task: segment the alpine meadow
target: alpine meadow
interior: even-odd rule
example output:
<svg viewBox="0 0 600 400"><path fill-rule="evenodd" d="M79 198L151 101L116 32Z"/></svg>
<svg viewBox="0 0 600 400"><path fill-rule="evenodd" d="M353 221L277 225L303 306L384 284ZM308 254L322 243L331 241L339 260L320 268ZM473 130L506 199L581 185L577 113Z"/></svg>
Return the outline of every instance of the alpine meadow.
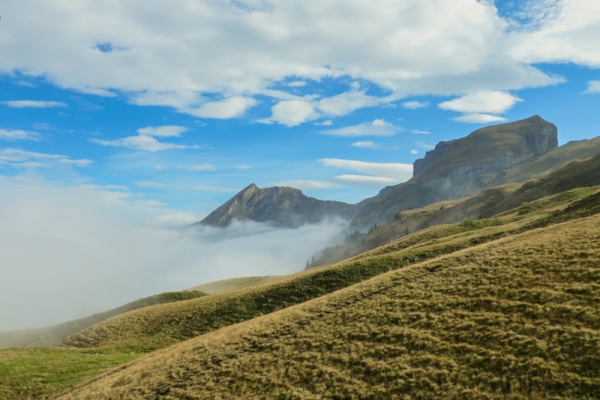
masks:
<svg viewBox="0 0 600 400"><path fill-rule="evenodd" d="M593 0L322 0L180 0L82 1L21 0L0 5L0 400L242 399L499 399L600 399L600 33L600 3Z"/></svg>

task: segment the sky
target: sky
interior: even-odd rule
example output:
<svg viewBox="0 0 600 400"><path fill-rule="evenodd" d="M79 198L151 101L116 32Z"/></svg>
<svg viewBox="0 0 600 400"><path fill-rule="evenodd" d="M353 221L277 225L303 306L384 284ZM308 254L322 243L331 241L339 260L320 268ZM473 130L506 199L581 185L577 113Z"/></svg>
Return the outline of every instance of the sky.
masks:
<svg viewBox="0 0 600 400"><path fill-rule="evenodd" d="M1 0L0 11L0 196L12 225L3 222L3 234L13 239L12 249L20 249L6 268L30 265L29 274L14 278L15 288L42 263L22 256L30 244L33 229L52 237L56 224L69 226L61 244L47 250L49 259L60 253L55 264L77 269L81 261L65 253L71 241L97 226L82 216L91 196L97 200L87 213L110 216L114 230L140 232L142 226L161 226L161 243L168 248L174 229L199 220L252 182L261 187L283 185L296 187L313 197L354 203L376 194L381 188L410 179L413 162L440 141L458 138L484 126L539 115L559 126L559 144L600 135L600 2L593 0L526 0L522 1L462 0L77 0ZM131 244L131 265L144 265L146 259ZM143 294L162 285L149 285L134 294ZM101 235L107 248L114 244L108 235ZM235 275L232 269L224 268L221 278ZM130 243L145 243L143 234ZM71 214L62 202L73 202ZM119 219L131 221L125 229ZM45 214L62 215L58 221Z"/></svg>

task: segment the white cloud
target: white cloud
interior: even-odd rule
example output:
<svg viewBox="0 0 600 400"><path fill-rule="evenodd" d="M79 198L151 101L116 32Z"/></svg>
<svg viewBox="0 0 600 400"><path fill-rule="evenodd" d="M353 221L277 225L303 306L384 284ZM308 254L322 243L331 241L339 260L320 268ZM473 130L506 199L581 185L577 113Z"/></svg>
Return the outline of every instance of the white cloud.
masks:
<svg viewBox="0 0 600 400"><path fill-rule="evenodd" d="M114 140L89 139L93 142L104 146L123 147L131 148L135 150L155 152L158 151L172 149L184 149L190 147L183 145L176 145L174 144L161 142L153 137L145 135L140 135L136 136L132 136Z"/></svg>
<svg viewBox="0 0 600 400"><path fill-rule="evenodd" d="M31 0L5 3L3 13L11 15L11 24L4 27L0 51L0 71L7 73L18 71L27 76L43 77L60 87L101 95L122 93L136 104L161 105L206 118L228 118L240 116L251 105L251 98L273 85L291 79L300 82L342 77L379 86L397 98L427 94L451 95L477 91L514 90L557 83L561 80L545 74L522 60L567 59L596 65L600 58L598 42L597 3L564 0L566 20L553 20L536 30L508 34L508 22L499 17L492 1L458 0L374 0L369 2L333 0L324 5L315 1L292 0L281 2L246 0L230 2L176 0L167 10L147 1L135 0L117 8L112 2L80 0L75 3ZM337 115L372 104L375 100L361 92L336 99L324 100L317 109ZM206 102L206 97L222 96L232 103ZM97 43L105 44L102 52Z"/></svg>
<svg viewBox="0 0 600 400"><path fill-rule="evenodd" d="M45 101L23 100L18 100L14 101L5 101L2 103L12 108L43 108L62 107L66 107L67 105L66 103L54 101Z"/></svg>
<svg viewBox="0 0 600 400"><path fill-rule="evenodd" d="M57 163L68 164L79 166L86 166L94 162L92 160L82 159L78 159L74 160L67 156L27 151L11 148L5 148L0 150L0 166L5 165L18 168L21 167L25 168L36 167L47 167Z"/></svg>
<svg viewBox="0 0 600 400"><path fill-rule="evenodd" d="M365 136L392 136L403 129L381 119L376 119L370 123L365 123L353 126L349 126L340 128L321 131L319 133L336 136L348 137Z"/></svg>
<svg viewBox="0 0 600 400"><path fill-rule="evenodd" d="M387 186L399 184L402 180L391 178L381 177L375 176L353 175L347 174L334 177L336 180L359 187L369 189L381 189L382 186Z"/></svg>
<svg viewBox="0 0 600 400"><path fill-rule="evenodd" d="M131 136L114 140L90 139L91 142L105 146L120 147L125 147L137 150L154 152L164 150L175 149L198 148L201 146L176 145L171 143L161 142L154 137L178 137L189 129L182 126L169 125L167 126L145 127L137 130L139 136ZM161 167L156 169L162 169L162 165Z"/></svg>
<svg viewBox="0 0 600 400"><path fill-rule="evenodd" d="M182 126L158 126L156 127L149 127L138 129L137 132L141 135L159 137L179 137L183 133L187 131L188 129Z"/></svg>
<svg viewBox="0 0 600 400"><path fill-rule="evenodd" d="M10 130L0 129L0 140L6 140L10 141L17 140L39 140L40 136L38 133L29 131L17 130Z"/></svg>
<svg viewBox="0 0 600 400"><path fill-rule="evenodd" d="M510 52L515 59L527 63L539 63L568 62L591 67L600 67L600 61L600 9L600 2L593 0L555 0L532 2L522 10L527 20L532 21L522 28L513 32L509 36Z"/></svg>
<svg viewBox="0 0 600 400"><path fill-rule="evenodd" d="M355 147L363 148L376 149L381 147L382 146L378 145L372 141L358 141L360 142L356 142L352 143L352 146Z"/></svg>
<svg viewBox="0 0 600 400"><path fill-rule="evenodd" d="M308 102L299 100L284 100L272 107L272 116L266 121L273 121L286 126L290 127L299 125L307 121L318 118L319 114L315 110L313 106Z"/></svg>
<svg viewBox="0 0 600 400"><path fill-rule="evenodd" d="M320 126L331 126L333 125L333 121L331 120L326 120L321 122L317 122L313 125Z"/></svg>
<svg viewBox="0 0 600 400"><path fill-rule="evenodd" d="M305 81L293 81L289 83L288 82L287 86L292 87L303 87L307 84L306 83Z"/></svg>
<svg viewBox="0 0 600 400"><path fill-rule="evenodd" d="M200 220L202 216L166 210L151 203L127 200L127 193L107 191L97 187L70 187L29 180L0 179L0 304L12 306L0 308L0 330L24 329L55 324L119 306L142 297L168 291L183 290L192 286L216 280L245 276L282 275L302 271L305 261L342 227L337 223L307 225L295 230L274 229L257 223L235 223L229 228L181 229L192 222Z"/></svg>
<svg viewBox="0 0 600 400"><path fill-rule="evenodd" d="M245 170L254 168L252 166L239 164L235 166L236 169Z"/></svg>
<svg viewBox="0 0 600 400"><path fill-rule="evenodd" d="M407 180L412 176L413 168L412 164L390 163L376 163L353 160L333 159L328 158L324 159L320 159L319 162L326 167L332 167L344 169L348 169L353 171L360 172L372 175L378 175L382 177L391 178L399 180Z"/></svg>
<svg viewBox="0 0 600 400"><path fill-rule="evenodd" d="M204 164L192 165L186 168L196 171L210 171L215 170L215 166L211 164L205 163Z"/></svg>
<svg viewBox="0 0 600 400"><path fill-rule="evenodd" d="M415 149L411 150L410 149L410 153L414 155L418 154L419 153L418 150L413 150Z"/></svg>
<svg viewBox="0 0 600 400"><path fill-rule="evenodd" d="M584 91L584 93L589 94L600 94L600 80L598 81L588 81L588 87L586 91Z"/></svg>
<svg viewBox="0 0 600 400"><path fill-rule="evenodd" d="M350 113L357 109L379 105L388 101L388 99L375 97L368 95L363 91L358 90L356 84L353 90L319 100L315 107L324 114L334 116L342 116Z"/></svg>
<svg viewBox="0 0 600 400"><path fill-rule="evenodd" d="M493 122L497 122L506 121L506 118L501 117L493 115L477 113L473 113L467 114L452 119L459 122L470 123L485 124Z"/></svg>
<svg viewBox="0 0 600 400"><path fill-rule="evenodd" d="M78 166L83 167L87 166L93 163L93 161L88 159L77 159L75 160L71 159L63 158L58 161L65 164L69 164Z"/></svg>
<svg viewBox="0 0 600 400"><path fill-rule="evenodd" d="M432 132L421 130L415 130L417 129L413 130L412 129L411 133L416 134L426 135L431 133Z"/></svg>
<svg viewBox="0 0 600 400"><path fill-rule="evenodd" d="M168 188L170 185L163 183L151 181L139 181L141 182L136 182L136 185L142 188Z"/></svg>
<svg viewBox="0 0 600 400"><path fill-rule="evenodd" d="M247 109L257 104L256 100L252 98L248 98L240 96L234 96L224 100L204 103L198 109L188 109L183 111L187 113L202 118L225 119L234 118L243 116Z"/></svg>
<svg viewBox="0 0 600 400"><path fill-rule="evenodd" d="M422 141L418 141L417 143L416 141L416 145L421 148L428 150L431 150L435 148L435 146L433 145L428 144Z"/></svg>
<svg viewBox="0 0 600 400"><path fill-rule="evenodd" d="M424 108L429 106L429 102L409 101L407 102L403 102L402 105L405 108L411 109L415 109Z"/></svg>
<svg viewBox="0 0 600 400"><path fill-rule="evenodd" d="M332 182L327 181L311 180L286 180L273 183L274 186L287 186L295 188L302 190L321 189L326 189L339 188L343 186Z"/></svg>
<svg viewBox="0 0 600 400"><path fill-rule="evenodd" d="M492 113L494 114L503 113L510 109L516 103L523 100L508 93L499 91L482 91L463 96L452 100L440 103L438 107L445 110L449 110L466 113Z"/></svg>

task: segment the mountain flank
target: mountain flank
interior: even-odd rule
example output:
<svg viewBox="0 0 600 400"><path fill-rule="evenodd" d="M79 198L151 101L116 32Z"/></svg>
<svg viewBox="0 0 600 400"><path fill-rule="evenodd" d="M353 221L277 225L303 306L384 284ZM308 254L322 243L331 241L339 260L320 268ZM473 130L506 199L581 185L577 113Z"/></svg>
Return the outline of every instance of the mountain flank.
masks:
<svg viewBox="0 0 600 400"><path fill-rule="evenodd" d="M382 250L342 264L298 275L293 279L230 295L228 302L221 294L174 305L157 306L153 309L179 308L176 314L164 312L163 328L172 329L175 315L179 324L188 323L195 314L189 306L220 300L223 312L208 319L198 317L198 323L213 323L215 317L226 318L235 310L237 323L251 312L258 318L191 339L115 369L60 397L78 399L169 398L349 398L496 399L597 398L600 380L596 366L600 364L600 293L597 288L599 274L600 196L596 193L540 215L538 209L523 214L517 210L496 220L434 228L426 234L418 233ZM150 321L140 311L121 317L121 327L113 326L113 339L123 338L124 318L143 323ZM317 284L324 290L313 301L299 300ZM274 302L288 308L265 316L257 308L278 310ZM335 287L355 279L365 281L345 288ZM146 332L156 335L156 324ZM140 335L138 327L129 333ZM246 295L248 302L238 305Z"/></svg>
<svg viewBox="0 0 600 400"><path fill-rule="evenodd" d="M558 132L555 125L538 116L534 116L523 120L481 128L462 138L440 143L432 150L427 152L424 158L414 161L414 175L409 181L383 190L363 207L352 222L349 230L360 230L365 231L374 224L381 224L390 220L400 211L420 207L442 201L455 199L467 196L486 188L500 173L512 166L555 149L558 145Z"/></svg>
<svg viewBox="0 0 600 400"><path fill-rule="evenodd" d="M296 228L307 223L318 223L329 217L338 217L350 219L356 214L357 206L337 201L325 201L305 196L300 190L289 187L275 187L260 189L255 184L251 184L195 225L206 225L218 227L228 227L235 219L270 223L276 226L291 228Z"/></svg>

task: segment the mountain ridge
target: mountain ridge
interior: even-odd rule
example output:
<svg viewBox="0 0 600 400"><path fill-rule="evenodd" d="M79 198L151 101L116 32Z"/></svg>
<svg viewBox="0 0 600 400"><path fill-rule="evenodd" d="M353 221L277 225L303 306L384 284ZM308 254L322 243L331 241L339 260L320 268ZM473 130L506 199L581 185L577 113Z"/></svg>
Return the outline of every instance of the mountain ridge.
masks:
<svg viewBox="0 0 600 400"><path fill-rule="evenodd" d="M330 200L320 200L306 196L298 189L290 187L281 187L259 188L256 184L252 183L206 217L201 221L193 224L197 226L206 225L217 227L227 227L236 219L245 219L260 222L265 222L281 227L296 228L307 223L318 223L329 217L336 217L351 219L357 210L356 205Z"/></svg>

